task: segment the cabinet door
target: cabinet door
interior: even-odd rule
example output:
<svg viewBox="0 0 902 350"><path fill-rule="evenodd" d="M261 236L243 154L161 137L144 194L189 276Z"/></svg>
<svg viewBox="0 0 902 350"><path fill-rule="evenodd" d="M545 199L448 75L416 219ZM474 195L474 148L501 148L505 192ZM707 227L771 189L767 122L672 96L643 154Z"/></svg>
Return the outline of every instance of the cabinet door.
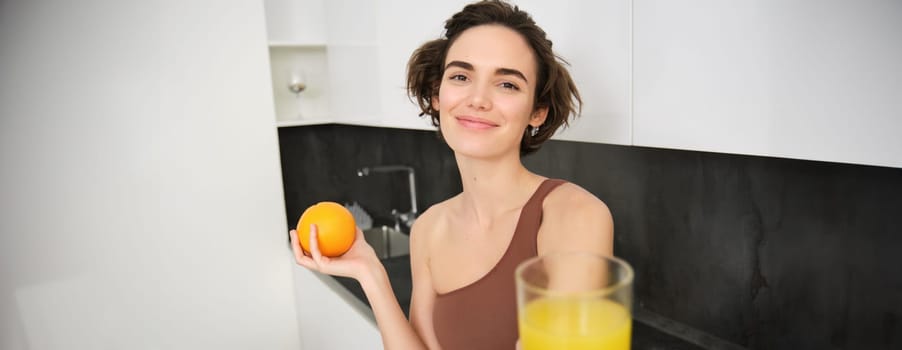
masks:
<svg viewBox="0 0 902 350"><path fill-rule="evenodd" d="M897 36L902 30L902 7L897 1L883 0L860 2L837 1L789 2L775 0L733 1L700 0L677 2L654 0L635 0L634 5L634 140L637 145L902 167L902 139L897 135L902 129L902 43Z"/></svg>
<svg viewBox="0 0 902 350"><path fill-rule="evenodd" d="M630 0L609 0L593 1L585 0L551 1L531 0L517 2L523 9L531 13L537 24L543 27L554 44L555 51L570 63L570 72L580 92L583 103L582 114L569 127L556 135L555 139L630 145Z"/></svg>
<svg viewBox="0 0 902 350"><path fill-rule="evenodd" d="M265 0L264 5L266 16L266 25L268 39L271 45L324 45L326 39L324 9L324 0Z"/></svg>
<svg viewBox="0 0 902 350"><path fill-rule="evenodd" d="M379 33L377 27L378 19L373 15L379 6L377 2L372 0L333 0L326 2L325 9L327 40L327 62L329 73L329 102L331 119L340 123L356 123L360 121L377 119L381 112L380 101L378 97L379 75L378 43Z"/></svg>
<svg viewBox="0 0 902 350"><path fill-rule="evenodd" d="M428 117L419 117L419 109L416 104L408 98L406 89L407 63L414 50L424 43L441 37L443 33L444 21L454 13L460 10L469 2L460 0L446 1L387 0L379 2L378 14L379 50L378 55L379 65L379 86L378 90L382 111L379 122L382 126L410 129L435 130Z"/></svg>

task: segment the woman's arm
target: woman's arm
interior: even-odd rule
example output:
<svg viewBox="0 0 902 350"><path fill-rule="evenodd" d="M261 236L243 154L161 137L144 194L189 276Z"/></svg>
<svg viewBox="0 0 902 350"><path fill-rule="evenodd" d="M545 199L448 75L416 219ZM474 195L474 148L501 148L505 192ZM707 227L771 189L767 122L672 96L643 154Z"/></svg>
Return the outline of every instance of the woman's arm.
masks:
<svg viewBox="0 0 902 350"><path fill-rule="evenodd" d="M548 195L543 203L543 218L537 240L538 254L542 255L554 252L582 251L605 255L613 255L613 244L614 226L612 216L607 206L591 193L572 183L565 183L554 190Z"/></svg>
<svg viewBox="0 0 902 350"><path fill-rule="evenodd" d="M373 269L366 277L359 280L373 311L382 337L384 350L402 349L427 349L413 325L406 319L393 291L385 269L380 264L378 269Z"/></svg>
<svg viewBox="0 0 902 350"><path fill-rule="evenodd" d="M440 349L433 326L433 313L436 294L432 283L428 260L430 248L429 240L430 236L425 228L432 228L436 227L433 216L433 211L427 211L420 216L411 229L410 242L410 259L412 279L412 290L410 310L410 322L420 338L429 349Z"/></svg>
<svg viewBox="0 0 902 350"><path fill-rule="evenodd" d="M373 310L383 341L383 345L386 350L403 349L427 349L413 328L407 321L392 289L385 269L373 250L365 241L362 231L358 228L355 240L348 252L339 257L333 258L322 256L319 250L316 238L317 233L315 226L311 228L310 239L310 255L305 254L299 245L296 233L293 229L290 233L292 247L297 263L309 269L327 274L355 278L361 285Z"/></svg>
<svg viewBox="0 0 902 350"><path fill-rule="evenodd" d="M613 252L613 221L608 207L592 194L573 184L562 185L550 193L543 203L543 219L537 240L538 254L545 255L560 252L585 252L610 256ZM552 264L545 267L554 270L548 283L558 290L587 290L586 288L597 288L607 285L608 272L603 266L589 264L580 269L575 269L569 265L556 265Z"/></svg>

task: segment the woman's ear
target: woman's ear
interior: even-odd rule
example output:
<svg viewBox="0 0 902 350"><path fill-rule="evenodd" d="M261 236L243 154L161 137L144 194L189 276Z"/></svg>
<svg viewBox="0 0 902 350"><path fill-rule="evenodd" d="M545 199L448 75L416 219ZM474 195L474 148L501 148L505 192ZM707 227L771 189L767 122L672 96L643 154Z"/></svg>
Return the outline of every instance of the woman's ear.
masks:
<svg viewBox="0 0 902 350"><path fill-rule="evenodd" d="M530 118L529 124L533 127L538 127L542 125L545 121L547 117L548 111L548 107L537 107L532 114Z"/></svg>
<svg viewBox="0 0 902 350"><path fill-rule="evenodd" d="M438 111L440 108L438 95L436 95L431 98L431 107L436 111Z"/></svg>

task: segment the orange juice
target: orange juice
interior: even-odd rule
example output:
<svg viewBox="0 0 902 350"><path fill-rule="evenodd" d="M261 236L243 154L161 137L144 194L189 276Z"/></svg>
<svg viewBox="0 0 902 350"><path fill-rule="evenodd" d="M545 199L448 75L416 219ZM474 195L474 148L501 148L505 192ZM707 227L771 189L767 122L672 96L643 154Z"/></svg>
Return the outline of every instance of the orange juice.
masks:
<svg viewBox="0 0 902 350"><path fill-rule="evenodd" d="M630 313L621 305L609 300L601 299L592 300L543 298L528 302L519 318L520 339L523 350L565 349L576 350L600 350L626 350L630 349L631 320Z"/></svg>

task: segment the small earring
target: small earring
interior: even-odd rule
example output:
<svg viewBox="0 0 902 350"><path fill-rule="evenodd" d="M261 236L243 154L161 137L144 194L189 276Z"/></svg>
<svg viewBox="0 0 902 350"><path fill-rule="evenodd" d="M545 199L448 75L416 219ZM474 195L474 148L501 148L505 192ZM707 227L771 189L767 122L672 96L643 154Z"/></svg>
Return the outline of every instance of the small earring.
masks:
<svg viewBox="0 0 902 350"><path fill-rule="evenodd" d="M531 133L531 136L534 137L538 134L539 130L539 127L533 127L530 133Z"/></svg>

